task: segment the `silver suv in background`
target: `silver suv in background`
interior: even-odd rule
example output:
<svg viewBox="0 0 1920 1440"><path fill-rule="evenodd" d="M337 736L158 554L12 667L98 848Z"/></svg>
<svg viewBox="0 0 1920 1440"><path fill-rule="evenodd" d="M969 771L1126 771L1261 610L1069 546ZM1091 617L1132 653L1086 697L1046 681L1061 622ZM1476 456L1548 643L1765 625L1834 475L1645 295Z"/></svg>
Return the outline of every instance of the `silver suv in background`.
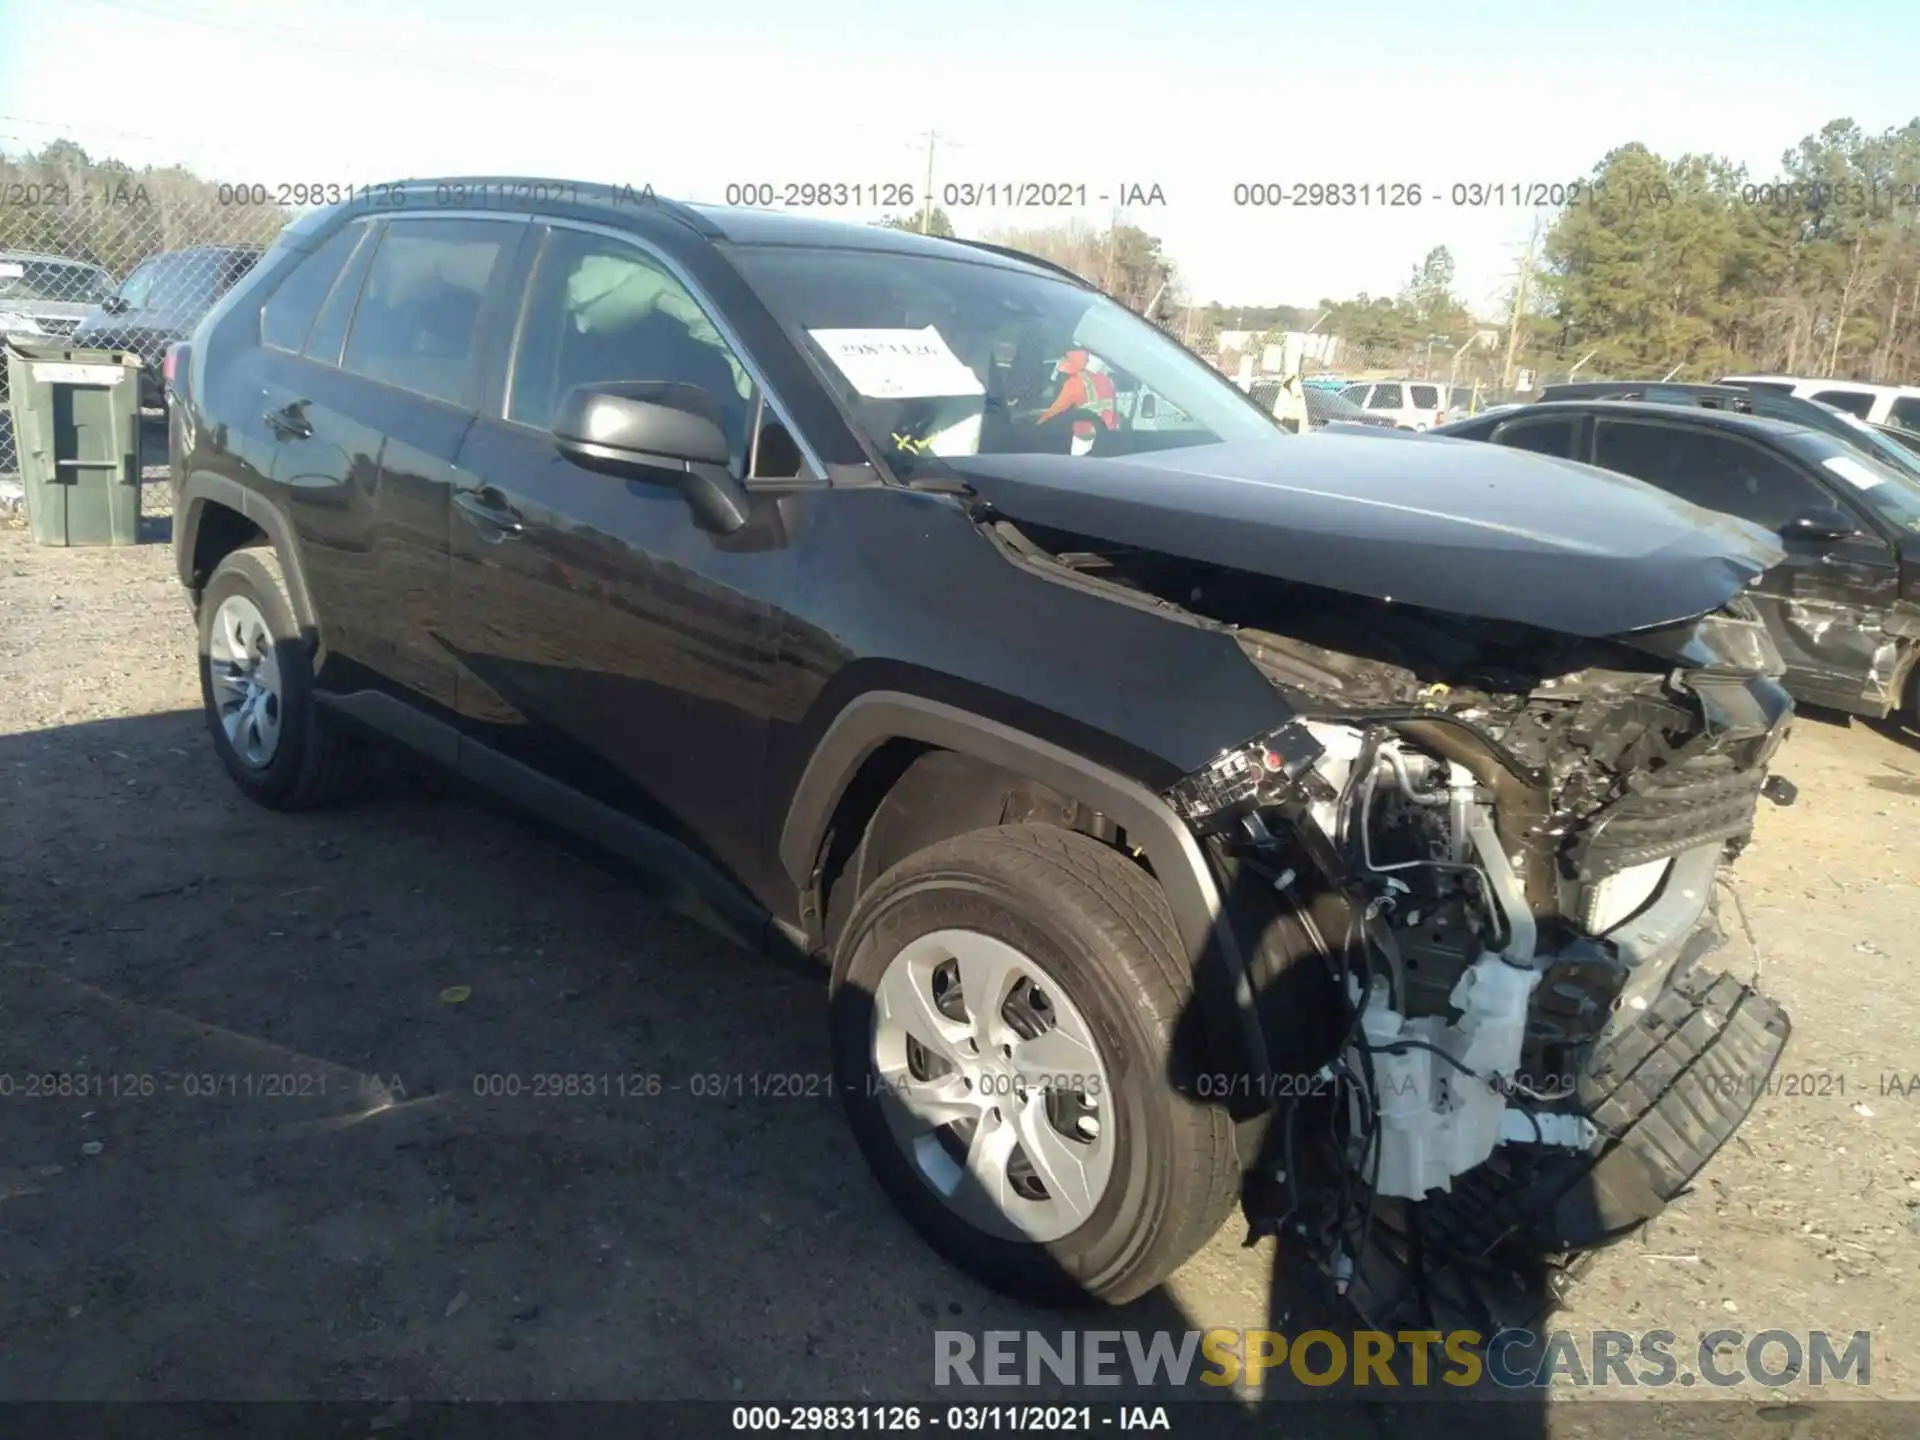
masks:
<svg viewBox="0 0 1920 1440"><path fill-rule="evenodd" d="M1357 383L1340 392L1344 398L1369 413L1387 418L1399 428L1421 431L1446 422L1450 405L1450 385L1441 382L1389 380Z"/></svg>
<svg viewBox="0 0 1920 1440"><path fill-rule="evenodd" d="M28 343L58 343L72 335L83 317L115 288L112 276L98 265L61 257L22 252L0 252L0 338ZM0 395L5 395L7 382L4 364L0 364Z"/></svg>

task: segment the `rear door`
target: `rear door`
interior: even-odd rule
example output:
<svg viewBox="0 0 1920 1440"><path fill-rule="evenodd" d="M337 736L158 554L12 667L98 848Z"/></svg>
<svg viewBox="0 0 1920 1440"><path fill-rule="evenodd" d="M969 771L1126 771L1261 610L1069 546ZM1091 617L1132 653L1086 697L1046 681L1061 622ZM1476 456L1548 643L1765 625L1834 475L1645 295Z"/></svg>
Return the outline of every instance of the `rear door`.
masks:
<svg viewBox="0 0 1920 1440"><path fill-rule="evenodd" d="M530 226L515 218L407 214L374 225L335 282L284 385L267 402L283 441L275 473L299 536L310 590L325 624L332 663L327 689L362 695L346 707L452 760L456 668L448 653L448 529L458 450L473 416L481 335L508 300L509 273ZM425 732L412 723L419 709L447 723Z"/></svg>
<svg viewBox="0 0 1920 1440"><path fill-rule="evenodd" d="M1846 710L1881 714L1881 708L1865 699L1885 637L1879 630L1897 595L1898 573L1894 553L1859 509L1795 457L1747 436L1705 427L1601 416L1596 423L1594 463L1652 483L1693 503L1758 523L1781 537L1787 558L1763 577L1752 593L1788 665L1787 682L1798 700ZM1841 539L1802 539L1792 534L1789 523L1804 514L1837 511L1853 521L1856 533Z"/></svg>

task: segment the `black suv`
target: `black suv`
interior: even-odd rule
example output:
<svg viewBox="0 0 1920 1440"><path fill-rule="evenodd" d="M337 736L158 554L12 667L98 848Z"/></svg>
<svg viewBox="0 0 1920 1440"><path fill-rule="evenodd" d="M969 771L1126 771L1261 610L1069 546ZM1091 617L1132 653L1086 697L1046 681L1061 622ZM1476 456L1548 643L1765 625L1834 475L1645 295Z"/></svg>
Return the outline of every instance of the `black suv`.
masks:
<svg viewBox="0 0 1920 1440"><path fill-rule="evenodd" d="M409 183L297 221L176 355L170 435L179 573L196 613L212 744L246 795L289 810L345 794L364 741L397 742L635 870L741 943L823 961L836 1082L859 1143L886 1190L935 1246L995 1286L1043 1301L1138 1296L1206 1242L1234 1205L1342 1278L1363 1235L1407 1236L1387 1212L1420 1210L1425 1263L1472 1252L1479 1273L1593 1245L1660 1210L1740 1121L1787 1035L1769 1001L1696 963L1718 942L1714 877L1744 842L1791 712L1774 650L1742 592L1780 556L1767 535L1625 479L1571 466L1549 498L1542 459L1493 449L1290 435L1191 353L1069 274L996 248L808 218L594 195L571 183L473 179ZM1142 392L1160 397L1152 427L1132 424Z"/></svg>
<svg viewBox="0 0 1920 1440"><path fill-rule="evenodd" d="M1685 500L1757 523L1781 536L1785 559L1754 588L1753 596L1786 662L1786 685L1797 700L1878 719L1901 710L1909 720L1920 720L1914 675L1920 652L1920 485L1896 446L1834 414L1817 429L1755 413L1671 400L1650 386L1645 400L1612 399L1606 389L1591 399L1546 399L1510 412L1440 427L1434 436L1473 439L1598 465L1649 482ZM1788 408L1811 403L1755 393L1750 410L1775 401Z"/></svg>
<svg viewBox="0 0 1920 1440"><path fill-rule="evenodd" d="M163 403L165 394L161 378L166 348L185 339L219 299L258 262L263 252L259 247L197 247L152 255L135 267L119 285L82 319L73 334L75 344L132 352L142 359L141 386L143 404Z"/></svg>

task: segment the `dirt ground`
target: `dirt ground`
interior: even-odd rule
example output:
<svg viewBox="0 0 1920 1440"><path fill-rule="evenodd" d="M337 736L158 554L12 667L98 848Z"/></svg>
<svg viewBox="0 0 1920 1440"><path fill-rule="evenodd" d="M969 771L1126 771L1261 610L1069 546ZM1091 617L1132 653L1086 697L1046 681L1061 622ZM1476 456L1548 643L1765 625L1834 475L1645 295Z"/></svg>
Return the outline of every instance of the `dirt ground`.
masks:
<svg viewBox="0 0 1920 1440"><path fill-rule="evenodd" d="M932 1399L933 1330L1062 1328L974 1286L927 1252L872 1185L824 1087L824 991L817 981L742 954L527 830L415 783L341 812L286 818L249 806L220 772L200 717L189 624L164 543L110 551L41 549L0 520L0 1397ZM1796 1022L1783 1081L1691 1193L1639 1239L1602 1256L1556 1323L1566 1328L1873 1331L1871 1382L1849 1396L1920 1398L1920 1000L1910 970L1920 917L1920 747L1871 727L1803 716L1778 768L1801 787L1796 807L1767 810L1739 873L1767 984ZM1159 1296L1098 1324L1149 1329L1267 1325L1272 1254L1230 1227ZM626 1077L613 1098L532 1098L539 1074ZM780 1098L726 1092L741 1075L803 1077ZM31 1077L52 1073L79 1093L43 1094Z"/></svg>

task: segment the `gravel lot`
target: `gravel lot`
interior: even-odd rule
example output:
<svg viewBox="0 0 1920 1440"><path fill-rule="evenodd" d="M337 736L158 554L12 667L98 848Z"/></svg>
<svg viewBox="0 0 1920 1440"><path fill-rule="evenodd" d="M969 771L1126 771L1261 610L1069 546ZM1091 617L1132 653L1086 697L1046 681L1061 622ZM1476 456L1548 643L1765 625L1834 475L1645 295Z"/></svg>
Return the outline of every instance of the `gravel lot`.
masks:
<svg viewBox="0 0 1920 1440"><path fill-rule="evenodd" d="M933 1399L933 1330L1061 1328L980 1290L930 1256L871 1185L830 1099L703 1095L702 1076L822 1074L824 987L736 951L536 835L403 776L385 796L334 814L281 818L244 803L220 771L202 729L189 626L164 543L119 550L46 550L0 520L0 1077L0 1397ZM1920 925L1920 747L1896 734L1804 716L1779 768L1801 788L1796 808L1768 811L1739 872L1768 983L1796 1021L1785 1081L1688 1196L1643 1237L1600 1258L1557 1323L1567 1328L1873 1330L1871 1384L1848 1398L1920 1398L1920 1006L1907 966ZM1163 1293L1099 1324L1132 1328L1262 1326L1273 1316L1270 1245L1244 1251L1233 1225ZM660 1092L606 1100L475 1095L476 1075L509 1088L550 1072L660 1077ZM93 1077L92 1094L28 1097L24 1077L46 1071ZM1535 1434L1589 1433L1560 1418L1584 1407L1549 1405Z"/></svg>

